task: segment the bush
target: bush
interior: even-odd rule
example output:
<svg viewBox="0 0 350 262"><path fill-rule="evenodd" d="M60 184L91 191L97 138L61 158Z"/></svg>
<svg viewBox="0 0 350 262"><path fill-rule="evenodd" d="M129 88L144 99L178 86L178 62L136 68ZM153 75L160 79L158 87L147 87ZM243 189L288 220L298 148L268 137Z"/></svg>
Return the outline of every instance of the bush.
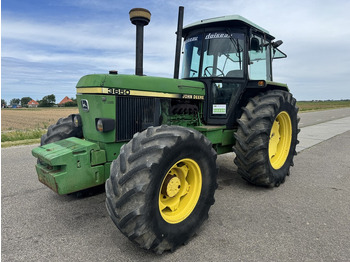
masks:
<svg viewBox="0 0 350 262"><path fill-rule="evenodd" d="M73 102L68 102L63 105L66 107L77 107L77 102L75 101L71 101Z"/></svg>
<svg viewBox="0 0 350 262"><path fill-rule="evenodd" d="M39 107L50 107L54 106L54 105L56 101L55 96L54 94L50 94L52 95L44 96L43 99L39 101Z"/></svg>

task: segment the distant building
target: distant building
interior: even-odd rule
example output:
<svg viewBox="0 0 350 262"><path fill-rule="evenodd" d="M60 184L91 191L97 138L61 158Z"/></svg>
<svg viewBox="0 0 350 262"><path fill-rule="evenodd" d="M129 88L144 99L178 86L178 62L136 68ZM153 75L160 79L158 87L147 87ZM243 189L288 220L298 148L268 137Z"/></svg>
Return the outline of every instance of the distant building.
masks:
<svg viewBox="0 0 350 262"><path fill-rule="evenodd" d="M28 105L29 109L30 108L38 107L39 103L37 101L33 100L29 101L27 105Z"/></svg>
<svg viewBox="0 0 350 262"><path fill-rule="evenodd" d="M65 103L69 102L73 102L71 99L66 96L67 97L64 97L62 101L57 105L60 106L64 106L65 104Z"/></svg>

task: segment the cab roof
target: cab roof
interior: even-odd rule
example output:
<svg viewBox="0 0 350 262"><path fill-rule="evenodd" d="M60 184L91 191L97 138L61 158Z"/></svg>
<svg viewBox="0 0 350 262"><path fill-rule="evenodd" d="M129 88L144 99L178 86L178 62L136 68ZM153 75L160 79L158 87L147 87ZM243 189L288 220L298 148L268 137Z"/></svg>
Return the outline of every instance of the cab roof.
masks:
<svg viewBox="0 0 350 262"><path fill-rule="evenodd" d="M227 16L224 16L213 18L201 20L194 23L192 23L188 25L183 28L183 35L185 36L191 31L195 29L198 29L207 27L218 26L218 27L225 26L247 26L252 28L262 33L267 35L269 38L273 39L275 38L271 35L270 35L269 31L259 26L247 19L239 15L231 15Z"/></svg>

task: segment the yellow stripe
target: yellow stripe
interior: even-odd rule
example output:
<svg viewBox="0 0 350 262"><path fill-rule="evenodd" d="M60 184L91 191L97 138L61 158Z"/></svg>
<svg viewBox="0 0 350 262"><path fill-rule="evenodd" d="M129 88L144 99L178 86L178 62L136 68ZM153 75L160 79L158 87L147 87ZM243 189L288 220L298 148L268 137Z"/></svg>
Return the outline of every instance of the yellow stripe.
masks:
<svg viewBox="0 0 350 262"><path fill-rule="evenodd" d="M181 95L179 94L174 94L158 92L144 91L132 90L128 90L129 92L130 93L126 95L137 96L155 97L170 98L181 98ZM93 87L91 88L77 88L77 94L107 94L112 95L108 92L109 88L97 87ZM126 89L117 89L120 90L126 91ZM120 95L124 95L126 94L122 94Z"/></svg>
<svg viewBox="0 0 350 262"><path fill-rule="evenodd" d="M130 95L135 96L141 96L154 97L171 98L179 98L182 96L179 94L162 93L160 92L152 92L146 91L148 92L135 90L130 90Z"/></svg>
<svg viewBox="0 0 350 262"><path fill-rule="evenodd" d="M77 94L84 94L82 93L89 94L108 94L108 88L98 87L94 87L92 88L77 88Z"/></svg>

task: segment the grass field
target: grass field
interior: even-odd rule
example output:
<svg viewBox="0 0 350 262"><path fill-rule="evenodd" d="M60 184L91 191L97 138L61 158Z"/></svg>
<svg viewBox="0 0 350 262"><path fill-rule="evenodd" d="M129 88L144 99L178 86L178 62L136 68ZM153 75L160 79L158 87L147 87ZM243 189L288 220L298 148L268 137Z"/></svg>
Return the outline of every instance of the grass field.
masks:
<svg viewBox="0 0 350 262"><path fill-rule="evenodd" d="M1 109L1 147L7 147L17 145L40 143L40 138L42 134L46 133L49 126L56 123L59 118L66 117L71 114L78 113L78 108L38 108L28 109L22 108L24 109ZM343 100L341 101L301 101L296 103L300 112L314 110L323 110L347 107L350 107L350 100Z"/></svg>
<svg viewBox="0 0 350 262"><path fill-rule="evenodd" d="M51 125L56 123L59 118L66 117L71 114L78 113L78 108L35 108L29 109L24 108L20 109L1 109L1 147L7 147L17 145L23 145L27 144L40 143L40 137L47 132L47 128Z"/></svg>
<svg viewBox="0 0 350 262"><path fill-rule="evenodd" d="M321 110L334 109L339 108L350 107L350 100L342 100L340 101L301 101L297 102L297 106L299 107L299 111Z"/></svg>
<svg viewBox="0 0 350 262"><path fill-rule="evenodd" d="M66 117L70 114L78 113L78 108L34 108L30 109L23 108L19 109L1 109L1 131L22 130L47 129L49 125L55 124L59 118Z"/></svg>

